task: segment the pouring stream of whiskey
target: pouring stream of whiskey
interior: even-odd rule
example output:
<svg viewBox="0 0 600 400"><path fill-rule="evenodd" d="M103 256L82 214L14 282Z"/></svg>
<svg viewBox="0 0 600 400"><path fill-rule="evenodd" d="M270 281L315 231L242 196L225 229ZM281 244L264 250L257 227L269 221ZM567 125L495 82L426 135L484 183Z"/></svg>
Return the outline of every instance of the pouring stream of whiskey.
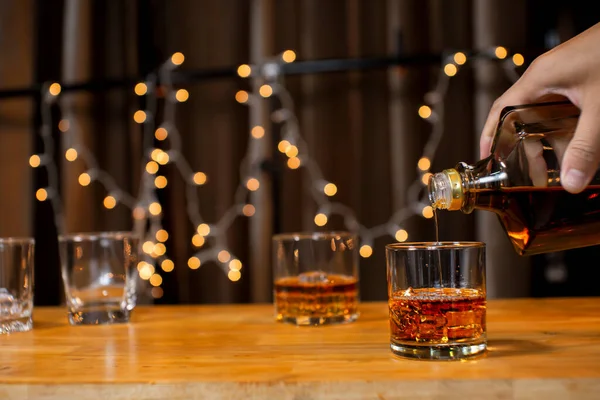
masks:
<svg viewBox="0 0 600 400"><path fill-rule="evenodd" d="M444 285L443 283L444 281L442 274L443 270L442 269L441 256L439 248L436 252L437 256L437 260L436 260L438 271L439 278L440 282L440 285L443 289ZM440 244L439 235L439 229L438 218L437 209L434 204L432 208L433 210L435 226L436 240L436 244Z"/></svg>
<svg viewBox="0 0 600 400"><path fill-rule="evenodd" d="M438 221L437 208L434 206L432 207L433 211L435 224L436 242L437 243L439 243L439 228Z"/></svg>

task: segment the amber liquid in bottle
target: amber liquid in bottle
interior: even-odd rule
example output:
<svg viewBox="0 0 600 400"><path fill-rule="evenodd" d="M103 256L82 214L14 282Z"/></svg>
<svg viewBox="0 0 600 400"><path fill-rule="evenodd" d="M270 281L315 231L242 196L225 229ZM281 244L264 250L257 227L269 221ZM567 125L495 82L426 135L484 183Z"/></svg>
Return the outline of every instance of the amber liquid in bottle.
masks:
<svg viewBox="0 0 600 400"><path fill-rule="evenodd" d="M560 186L552 187L510 187L499 189L472 190L474 209L493 211L499 216L501 223L517 251L521 255L528 255L565 250L593 245L600 243L600 185L594 185L578 194L570 194Z"/></svg>

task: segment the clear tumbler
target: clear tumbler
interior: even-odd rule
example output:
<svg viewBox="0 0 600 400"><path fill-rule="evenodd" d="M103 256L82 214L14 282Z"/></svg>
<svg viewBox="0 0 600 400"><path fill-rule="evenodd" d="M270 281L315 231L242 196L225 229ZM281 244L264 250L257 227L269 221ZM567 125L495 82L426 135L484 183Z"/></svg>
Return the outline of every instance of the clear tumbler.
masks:
<svg viewBox="0 0 600 400"><path fill-rule="evenodd" d="M138 262L139 240L132 232L102 232L98 233L63 235L59 237L62 275L68 310L68 318L71 325L90 324L105 324L125 322L129 321L130 313L136 305L136 286L137 274L136 266Z"/></svg>
<svg viewBox="0 0 600 400"><path fill-rule="evenodd" d="M34 238L1 238L0 243L0 334L28 331L32 329L34 258Z"/></svg>

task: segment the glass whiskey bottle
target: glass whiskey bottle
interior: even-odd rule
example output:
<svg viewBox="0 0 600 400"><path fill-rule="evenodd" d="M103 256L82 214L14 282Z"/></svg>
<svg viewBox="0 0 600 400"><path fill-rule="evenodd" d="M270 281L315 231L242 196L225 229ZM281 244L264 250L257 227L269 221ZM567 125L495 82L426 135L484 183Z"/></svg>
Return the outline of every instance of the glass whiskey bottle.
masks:
<svg viewBox="0 0 600 400"><path fill-rule="evenodd" d="M429 199L435 209L470 213L474 210L483 210L495 213L518 254L529 255L566 250L600 244L600 173L596 174L586 189L577 194L568 193L560 184L560 165L567 146L573 136L581 111L569 101L507 107L502 112L492 144L490 156L472 165L460 163L455 167L433 175L428 182Z"/></svg>

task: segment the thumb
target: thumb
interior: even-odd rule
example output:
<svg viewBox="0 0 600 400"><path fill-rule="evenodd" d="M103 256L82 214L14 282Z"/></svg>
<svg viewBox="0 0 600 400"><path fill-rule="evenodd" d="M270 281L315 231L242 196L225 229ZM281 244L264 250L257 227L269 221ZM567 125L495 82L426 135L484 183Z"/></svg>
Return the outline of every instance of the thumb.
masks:
<svg viewBox="0 0 600 400"><path fill-rule="evenodd" d="M572 193L578 193L585 189L595 175L597 171L600 158L600 106L592 107L592 108L588 107L583 107L574 136L567 147L562 164L561 175L562 186L568 191Z"/></svg>

